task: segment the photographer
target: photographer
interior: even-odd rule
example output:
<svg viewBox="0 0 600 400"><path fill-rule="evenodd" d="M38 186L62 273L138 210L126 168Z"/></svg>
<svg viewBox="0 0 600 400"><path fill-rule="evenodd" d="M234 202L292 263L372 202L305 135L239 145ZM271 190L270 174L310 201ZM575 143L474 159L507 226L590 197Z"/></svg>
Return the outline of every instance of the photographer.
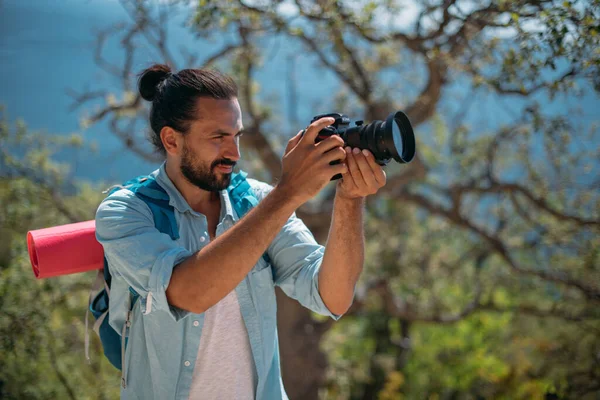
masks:
<svg viewBox="0 0 600 400"><path fill-rule="evenodd" d="M118 332L128 332L128 338L122 366L123 378L122 399L287 399L281 380L276 323L275 285L313 311L337 319L350 308L364 259L363 216L364 197L374 193L385 184L385 173L368 150L344 148L344 140L335 134L315 144L318 133L334 122L334 118L320 118L289 141L282 160L282 174L274 187L252 179L247 179L258 202L242 219L236 213L227 190L232 180L233 168L240 157L239 140L243 127L236 86L232 79L214 71L187 69L174 74L165 65L155 65L141 73L138 89L143 98L152 102L150 117L153 144L164 154L166 161L151 175L167 194L177 222L179 240L175 240L156 229L152 212L146 203L126 188L114 192L103 201L96 214L96 235L103 248L112 275L110 324ZM302 221L295 216L295 210L322 190L340 172L343 177L337 184L331 225L326 247L320 246ZM131 319L124 320L130 291L139 295L139 300L131 310Z"/></svg>

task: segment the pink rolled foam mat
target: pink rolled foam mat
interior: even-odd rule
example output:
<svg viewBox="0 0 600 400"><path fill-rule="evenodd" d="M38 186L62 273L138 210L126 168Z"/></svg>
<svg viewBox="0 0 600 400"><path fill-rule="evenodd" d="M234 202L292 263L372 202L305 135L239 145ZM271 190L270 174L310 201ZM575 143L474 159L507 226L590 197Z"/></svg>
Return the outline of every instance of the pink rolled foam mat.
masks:
<svg viewBox="0 0 600 400"><path fill-rule="evenodd" d="M95 270L103 268L103 249L100 243L95 238L95 220L88 221L29 231L27 235L28 250L34 274L39 279Z"/></svg>

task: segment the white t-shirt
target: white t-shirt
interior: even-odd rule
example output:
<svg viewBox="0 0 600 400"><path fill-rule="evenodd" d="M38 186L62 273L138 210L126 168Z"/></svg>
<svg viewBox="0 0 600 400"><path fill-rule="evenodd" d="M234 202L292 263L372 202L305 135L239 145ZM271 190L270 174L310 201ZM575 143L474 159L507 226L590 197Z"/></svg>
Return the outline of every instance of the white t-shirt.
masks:
<svg viewBox="0 0 600 400"><path fill-rule="evenodd" d="M248 333L244 323L235 289L205 312L199 347L194 369L190 391L189 400L254 400L257 382L257 374L251 350ZM219 220L222 221L226 214L223 196L221 194L221 211ZM223 233L222 227L220 223L216 231L217 236Z"/></svg>
<svg viewBox="0 0 600 400"><path fill-rule="evenodd" d="M244 324L235 289L224 298L205 312L204 322L190 390L189 400L237 400L254 399L257 376L246 328Z"/></svg>

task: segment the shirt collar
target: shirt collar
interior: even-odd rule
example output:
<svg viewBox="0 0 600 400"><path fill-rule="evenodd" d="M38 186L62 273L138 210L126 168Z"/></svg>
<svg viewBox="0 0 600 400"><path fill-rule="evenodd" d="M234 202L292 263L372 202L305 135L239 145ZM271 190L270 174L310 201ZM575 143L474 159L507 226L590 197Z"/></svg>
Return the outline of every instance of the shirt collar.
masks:
<svg viewBox="0 0 600 400"><path fill-rule="evenodd" d="M180 213L184 213L187 211L194 214L200 214L192 209L183 196L170 179L166 172L166 161L162 163L159 169L150 174L155 177L160 186L164 188L169 197L169 204L179 211ZM234 211L227 190L223 190L219 192L221 201L221 213L220 220L229 217L234 221L238 219Z"/></svg>

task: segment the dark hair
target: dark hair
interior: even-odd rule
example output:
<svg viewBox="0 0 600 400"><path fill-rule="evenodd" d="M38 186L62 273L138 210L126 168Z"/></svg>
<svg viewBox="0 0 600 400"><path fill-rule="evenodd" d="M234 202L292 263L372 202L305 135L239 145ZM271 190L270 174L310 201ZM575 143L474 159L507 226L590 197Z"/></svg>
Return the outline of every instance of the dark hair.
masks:
<svg viewBox="0 0 600 400"><path fill-rule="evenodd" d="M146 100L152 102L150 114L150 124L153 132L150 137L152 143L164 156L166 153L160 137L161 129L165 126L169 126L182 133L187 133L191 122L197 118L196 109L197 111L196 100L202 96L217 99L230 99L238 96L238 88L232 78L215 70L199 69L184 69L172 75L170 66L162 64L156 64L139 74L138 86L141 97Z"/></svg>

